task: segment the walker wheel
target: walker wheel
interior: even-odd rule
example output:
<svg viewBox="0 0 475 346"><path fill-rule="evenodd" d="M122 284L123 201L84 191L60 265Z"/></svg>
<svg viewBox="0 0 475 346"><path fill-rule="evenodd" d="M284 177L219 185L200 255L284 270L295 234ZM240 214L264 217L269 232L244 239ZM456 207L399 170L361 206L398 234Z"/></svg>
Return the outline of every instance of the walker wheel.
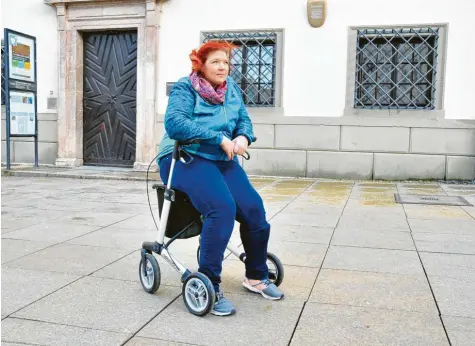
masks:
<svg viewBox="0 0 475 346"><path fill-rule="evenodd" d="M183 284L182 291L184 302L188 310L193 314L197 316L204 316L210 312L215 302L215 291L211 282L208 277L201 273L195 272L188 276Z"/></svg>
<svg viewBox="0 0 475 346"><path fill-rule="evenodd" d="M200 246L198 246L197 251L197 262L199 266L200 258Z"/></svg>
<svg viewBox="0 0 475 346"><path fill-rule="evenodd" d="M142 258L139 266L139 274L140 280L144 290L149 293L154 294L158 289L160 285L161 279L161 275L159 265L156 259L153 254L145 254L145 266Z"/></svg>
<svg viewBox="0 0 475 346"><path fill-rule="evenodd" d="M267 264L269 272L269 280L275 284L277 286L278 286L282 283L284 276L284 269L282 264L278 257L272 253L268 252L267 255Z"/></svg>

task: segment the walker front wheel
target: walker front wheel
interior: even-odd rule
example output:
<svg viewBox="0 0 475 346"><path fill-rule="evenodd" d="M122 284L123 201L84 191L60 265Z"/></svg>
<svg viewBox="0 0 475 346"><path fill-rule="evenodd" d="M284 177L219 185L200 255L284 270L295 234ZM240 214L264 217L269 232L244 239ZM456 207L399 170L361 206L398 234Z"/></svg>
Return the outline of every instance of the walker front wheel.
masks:
<svg viewBox="0 0 475 346"><path fill-rule="evenodd" d="M188 310L193 314L197 316L204 316L210 312L215 302L215 290L209 278L201 273L197 272L188 276L183 284L182 293L184 302Z"/></svg>
<svg viewBox="0 0 475 346"><path fill-rule="evenodd" d="M161 279L161 275L159 265L155 257L151 254L146 253L144 257L145 261L142 258L139 265L139 274L140 280L144 290L149 293L154 294L158 289L160 285Z"/></svg>
<svg viewBox="0 0 475 346"><path fill-rule="evenodd" d="M278 286L282 283L284 276L284 269L282 264L278 257L272 253L268 252L267 255L267 264L269 272L269 280L275 284L277 286Z"/></svg>

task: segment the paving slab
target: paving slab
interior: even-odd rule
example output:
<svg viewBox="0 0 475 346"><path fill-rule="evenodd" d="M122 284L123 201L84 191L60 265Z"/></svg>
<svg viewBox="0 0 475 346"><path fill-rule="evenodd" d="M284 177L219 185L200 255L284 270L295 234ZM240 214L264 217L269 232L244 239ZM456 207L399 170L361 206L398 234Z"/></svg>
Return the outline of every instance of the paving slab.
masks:
<svg viewBox="0 0 475 346"><path fill-rule="evenodd" d="M87 275L121 258L130 253L128 249L117 249L111 250L98 247L86 246L67 244L58 244L36 252L35 253L10 262L6 266L13 268L19 268L46 271L69 273L81 275Z"/></svg>
<svg viewBox="0 0 475 346"><path fill-rule="evenodd" d="M380 231L372 230L354 230L341 228L337 228L332 239L332 245L363 247L389 249L411 250L415 251L415 247L413 241L409 232Z"/></svg>
<svg viewBox="0 0 475 346"><path fill-rule="evenodd" d="M290 345L302 346L325 345L417 345L449 345L443 327L437 314L429 313L409 312L380 309L311 303L307 303L304 310Z"/></svg>
<svg viewBox="0 0 475 346"><path fill-rule="evenodd" d="M404 208L409 219L434 219L441 220L439 219L454 220L465 220L472 221L473 219L462 207L454 206L444 206L422 205L405 204Z"/></svg>
<svg viewBox="0 0 475 346"><path fill-rule="evenodd" d="M102 203L99 210L105 213L115 213L136 214L150 214L150 208L147 204L131 203L127 203L123 202L121 203ZM156 206L152 206L152 208L156 208Z"/></svg>
<svg viewBox="0 0 475 346"><path fill-rule="evenodd" d="M48 221L52 221L57 219L64 215L64 212L52 210L29 209L27 208L17 208L3 207L2 205L1 223L2 231L4 227L10 230L15 230L34 225L43 222Z"/></svg>
<svg viewBox="0 0 475 346"><path fill-rule="evenodd" d="M475 234L475 220L435 220L413 219L408 219L408 222L413 233L421 232L434 233L445 234L443 233L454 234Z"/></svg>
<svg viewBox="0 0 475 346"><path fill-rule="evenodd" d="M422 233L414 233L413 236L419 251L448 253L469 254L475 255L475 234L464 234L458 235L450 234Z"/></svg>
<svg viewBox="0 0 475 346"><path fill-rule="evenodd" d="M422 275L418 276L381 273L360 272L356 271L336 270L322 269L319 275L310 297L309 301L312 302L377 308L393 310L414 311L432 313L438 316L438 311L432 296L426 277Z"/></svg>
<svg viewBox="0 0 475 346"><path fill-rule="evenodd" d="M23 240L11 239L1 239L1 263L3 264L45 248L52 245L50 242L43 242Z"/></svg>
<svg viewBox="0 0 475 346"><path fill-rule="evenodd" d="M9 268L2 265L2 286L1 284L2 300L1 309L2 313L2 317L10 314L47 295L80 278L80 276L66 273L60 273L44 272L33 270L29 270L14 268Z"/></svg>
<svg viewBox="0 0 475 346"><path fill-rule="evenodd" d="M29 208L43 210L67 211L70 212L85 212L89 211L93 209L98 211L103 205L103 203L90 201L89 200L78 203L74 200L61 198L57 198L60 196L42 196L40 197L30 198L27 200L18 200L10 202L8 206L15 208Z"/></svg>
<svg viewBox="0 0 475 346"><path fill-rule="evenodd" d="M314 213L296 213L286 209L275 216L272 220L274 224L281 224L294 225L309 226L329 228L332 228L336 226L340 217L341 213L341 208L337 207L336 208L321 210L319 213L316 209Z"/></svg>
<svg viewBox="0 0 475 346"><path fill-rule="evenodd" d="M29 240L47 242L51 244L55 244L69 240L97 230L99 226L89 226L73 224L61 222L48 222L44 221L35 225L27 227L2 235L2 238L17 239Z"/></svg>
<svg viewBox="0 0 475 346"><path fill-rule="evenodd" d="M158 234L157 226L158 228L160 220L157 213L154 214L157 227L155 224L150 212L144 214L136 215L126 219L118 222L113 225L116 229L142 230L147 231L154 231Z"/></svg>
<svg viewBox="0 0 475 346"><path fill-rule="evenodd" d="M71 326L14 318L6 318L2 323L2 345L5 345L4 341L23 344L46 345L56 345L60 346L67 345L101 345L105 346L114 345L118 346L125 342L129 336L123 333L118 333L82 328Z"/></svg>
<svg viewBox="0 0 475 346"><path fill-rule="evenodd" d="M319 268L303 267L285 265L284 268L284 280L280 287L280 288L285 294L285 299L304 302L308 299L318 273ZM241 285L245 276L245 266L241 261L226 259L223 264L222 282L221 286L224 292L229 293L249 295L257 295L254 293L250 292Z"/></svg>
<svg viewBox="0 0 475 346"><path fill-rule="evenodd" d="M362 210L360 210L349 212L345 210L338 224L338 227L349 229L367 230L390 231L398 231L405 230L409 231L409 227L405 216L399 212L377 212L373 210L371 212Z"/></svg>
<svg viewBox="0 0 475 346"><path fill-rule="evenodd" d="M31 319L48 322L121 333L134 333L172 301L181 294L181 290L175 287L163 286L153 295L145 292L139 283L90 277L85 277L68 286L14 314L13 317Z"/></svg>
<svg viewBox="0 0 475 346"><path fill-rule="evenodd" d="M246 345L255 344L257 339L259 344L287 345L302 308L302 303L287 301L270 301L258 296L251 296L227 294L227 298L232 301L237 311L236 315L226 318L210 315L199 318L188 312L181 297L171 304L166 310L161 313L136 335L140 337L146 337L177 342L209 346L218 345Z"/></svg>
<svg viewBox="0 0 475 346"><path fill-rule="evenodd" d="M309 226L289 225L275 223L272 221L270 221L271 226L270 239L273 241L289 241L310 243L325 244L329 244L331 238L333 233L333 228L326 228Z"/></svg>
<svg viewBox="0 0 475 346"><path fill-rule="evenodd" d="M439 276L453 278L458 278L462 279L471 277L475 279L475 255L446 254L440 253L427 253L421 252L420 255L425 269L429 277L435 276Z"/></svg>
<svg viewBox="0 0 475 346"><path fill-rule="evenodd" d="M299 207L308 212L315 206L322 205L326 205L339 207L343 208L348 200L348 196L341 196L321 197L310 195L304 193L294 200L292 203L295 207L295 208Z"/></svg>
<svg viewBox="0 0 475 346"><path fill-rule="evenodd" d="M99 212L93 211L95 212L76 212L65 214L58 218L58 221L72 223L81 225L100 226L105 227L119 222L135 216L134 214L129 214L119 213L121 214L113 213L105 213Z"/></svg>
<svg viewBox="0 0 475 346"><path fill-rule="evenodd" d="M442 316L446 330L451 342L451 346L464 346L473 344L475 339L475 319L465 318L460 317Z"/></svg>
<svg viewBox="0 0 475 346"><path fill-rule="evenodd" d="M87 234L76 238L66 242L68 244L84 245L111 248L103 251L110 251L117 248L135 250L141 248L143 242L156 238L157 232L151 231L147 231L117 228L113 225Z"/></svg>
<svg viewBox="0 0 475 346"><path fill-rule="evenodd" d="M307 243L288 242L269 240L268 252L271 252L279 258L284 265L291 265L309 267L320 267L327 249L327 245Z"/></svg>
<svg viewBox="0 0 475 346"><path fill-rule="evenodd" d="M158 204L158 201L157 196L155 190L154 191L150 185L149 192L149 199L147 196L146 191L140 193L134 194L130 194L124 199L122 201L127 203L131 203L144 204L148 206L150 201L151 206L156 208ZM121 201L116 201L119 202Z"/></svg>
<svg viewBox="0 0 475 346"><path fill-rule="evenodd" d="M414 275L424 275L421 263L420 262L417 253L413 251L378 249L351 247L330 246L329 250L322 267L328 269L337 269L386 273Z"/></svg>
<svg viewBox="0 0 475 346"><path fill-rule="evenodd" d="M429 280L440 310L442 315L461 317L475 318L475 277L454 278L435 276L429 276Z"/></svg>
<svg viewBox="0 0 475 346"><path fill-rule="evenodd" d="M91 274L92 277L98 277L129 281L139 282L139 275L140 251L136 251L121 259ZM161 276L161 285L181 287L182 285L181 280L181 275L164 260L161 256L155 255L155 257L159 264ZM196 271L198 266L196 256L194 255L187 255L181 254L180 256L176 256L179 261L191 271Z"/></svg>

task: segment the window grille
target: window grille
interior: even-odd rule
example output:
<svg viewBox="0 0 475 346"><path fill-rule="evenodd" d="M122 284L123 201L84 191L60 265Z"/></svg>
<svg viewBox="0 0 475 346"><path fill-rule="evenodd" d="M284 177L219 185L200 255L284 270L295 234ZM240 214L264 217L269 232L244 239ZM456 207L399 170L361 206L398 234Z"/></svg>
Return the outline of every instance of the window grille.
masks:
<svg viewBox="0 0 475 346"><path fill-rule="evenodd" d="M239 47L233 51L231 59L231 76L241 88L244 101L247 106L262 107L271 107L276 105L276 64L277 32L271 31L254 31L252 32L211 32L203 33L204 37L203 42L214 40L225 40Z"/></svg>
<svg viewBox="0 0 475 346"><path fill-rule="evenodd" d="M434 109L435 105L436 80L439 32L439 28L401 28L397 29L357 29L357 45L354 108L375 108L410 109Z"/></svg>

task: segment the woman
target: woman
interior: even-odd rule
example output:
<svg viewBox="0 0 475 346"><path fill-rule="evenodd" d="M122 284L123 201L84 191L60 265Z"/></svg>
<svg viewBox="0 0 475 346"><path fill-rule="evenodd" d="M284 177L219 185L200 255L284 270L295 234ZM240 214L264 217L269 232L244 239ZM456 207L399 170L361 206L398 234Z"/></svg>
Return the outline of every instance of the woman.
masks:
<svg viewBox="0 0 475 346"><path fill-rule="evenodd" d="M190 56L192 63L192 73L187 77L181 78L171 90L165 117L165 127L166 133L159 147L158 163L162 180L167 184L171 162L171 155L175 140L183 141L187 140L200 139L200 143L185 146L184 150L193 156L193 162L186 164L178 161L174 169L172 186L186 193L195 207L204 217L203 229L201 234L199 271L206 275L214 285L217 298L211 313L221 316L232 315L235 311L231 302L225 298L220 288L222 265L225 250L233 230L235 219L240 223L240 233L246 256L246 271L243 286L253 292L259 293L265 298L275 300L283 298L284 294L268 280L268 271L266 259L270 227L266 219L265 211L262 199L252 185L237 159L237 155L243 155L250 144L255 141L252 124L245 107L239 87L229 76L231 50L235 47L225 42L208 42L197 51L193 50Z"/></svg>

